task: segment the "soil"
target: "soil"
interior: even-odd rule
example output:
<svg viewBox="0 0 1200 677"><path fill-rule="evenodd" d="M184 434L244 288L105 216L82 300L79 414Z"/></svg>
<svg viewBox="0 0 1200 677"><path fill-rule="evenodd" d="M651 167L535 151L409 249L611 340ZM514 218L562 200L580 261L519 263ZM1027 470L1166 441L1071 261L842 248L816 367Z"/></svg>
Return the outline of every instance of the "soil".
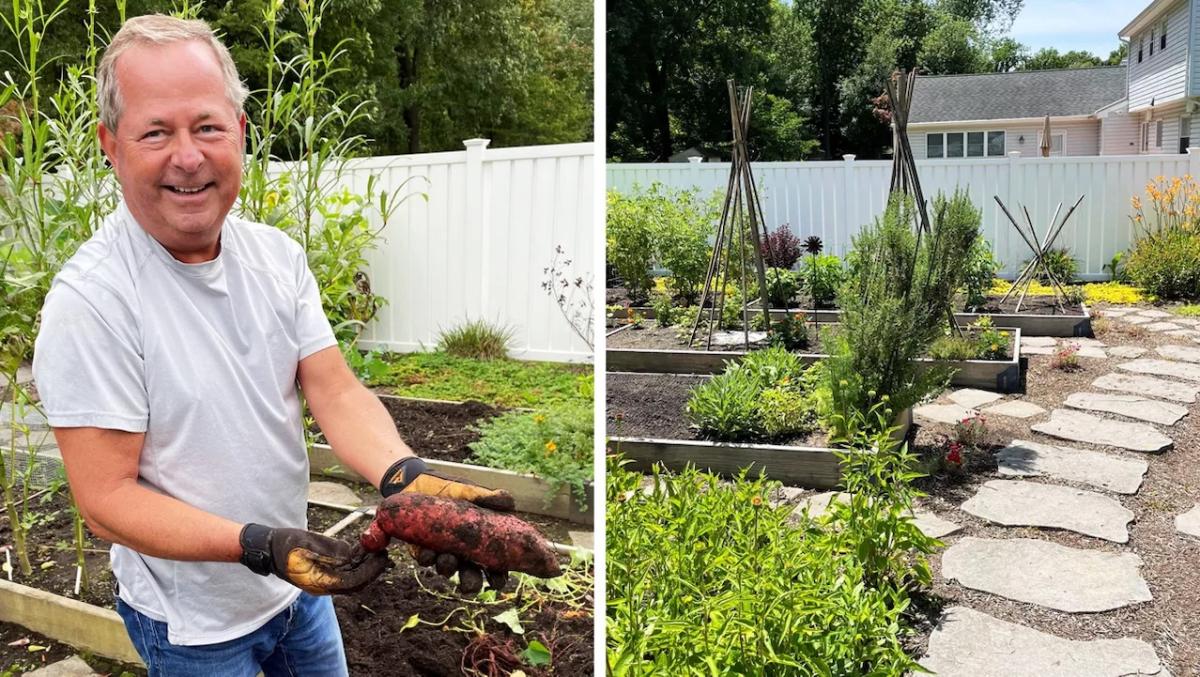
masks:
<svg viewBox="0 0 1200 677"><path fill-rule="evenodd" d="M133 675L137 677L143 677L147 674L144 668L112 661L83 653L75 648L29 631L21 626L8 623L0 623L0 675L17 675L32 671L79 654L98 675ZM31 652L30 647L36 648Z"/></svg>
<svg viewBox="0 0 1200 677"><path fill-rule="evenodd" d="M472 453L467 445L478 440L480 436L473 428L502 413L502 409L476 401L469 401L459 404L405 399L382 395L378 397L389 412L403 440L422 458L456 462L469 462Z"/></svg>
<svg viewBox="0 0 1200 677"><path fill-rule="evenodd" d="M1016 308L1019 296L1015 293L1001 305L1002 295L990 295L982 308L971 312L983 314L992 313L1031 315L1048 315L1085 316L1081 304L1064 304L1065 312L1059 309L1054 296L1026 296L1021 304L1019 314Z"/></svg>
<svg viewBox="0 0 1200 677"><path fill-rule="evenodd" d="M606 417L608 434L614 436L685 440L703 440L685 417L686 405L692 389L708 380L707 376L693 375L608 373L607 377L606 398ZM827 433L819 430L806 435L795 436L771 441L772 444L826 447Z"/></svg>
<svg viewBox="0 0 1200 677"><path fill-rule="evenodd" d="M911 618L919 633L908 642L913 655L921 656L943 607L963 604L992 616L1066 638L1081 640L1133 637L1150 643L1174 675L1200 675L1200 583L1190 563L1200 561L1200 542L1175 531L1174 517L1192 508L1200 496L1200 411L1192 404L1190 414L1174 426L1154 426L1172 438L1175 448L1161 454L1141 454L1111 447L1068 442L1032 432L1029 426L1048 419L1048 413L1027 419L986 416L987 436L980 449L966 453L967 472L949 474L937 468L954 434L951 425L915 425L914 449L931 475L917 482L917 487L930 495L922 501L927 508L965 528L946 539L950 544L965 536L984 538L1037 538L1076 548L1135 553L1144 561L1140 570L1154 597L1153 601L1102 613L1070 614L971 590L936 576L933 587L916 597ZM1138 494L1118 498L1137 518L1129 525L1130 542L1124 546L1060 530L997 526L957 509L959 505L976 494L983 483L999 478L994 453L1014 439L1098 450L1125 457L1146 460L1150 466ZM1080 369L1070 372L1051 368L1051 356L1034 355L1023 358L1025 379L1020 399L1038 404L1048 411L1059 408L1070 393L1096 391L1089 385L1102 374L1121 371L1116 366L1129 360L1079 358ZM1135 346L1149 349L1143 358L1156 358L1155 347L1168 344L1188 344L1187 340L1162 335L1115 320L1093 324L1097 338L1109 346ZM1058 479L1031 477L1020 479L1096 490L1089 486ZM1097 412L1087 412L1107 419L1130 420ZM935 553L930 560L937 572L941 555Z"/></svg>

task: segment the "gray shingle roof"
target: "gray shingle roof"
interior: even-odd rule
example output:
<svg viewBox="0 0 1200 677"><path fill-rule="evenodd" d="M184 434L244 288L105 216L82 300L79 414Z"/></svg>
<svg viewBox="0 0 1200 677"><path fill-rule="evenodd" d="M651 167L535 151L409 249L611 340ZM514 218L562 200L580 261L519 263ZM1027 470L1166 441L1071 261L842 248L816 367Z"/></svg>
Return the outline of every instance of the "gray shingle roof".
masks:
<svg viewBox="0 0 1200 677"><path fill-rule="evenodd" d="M1043 117L1048 114L1054 116L1088 115L1126 97L1126 66L987 74L919 77L915 85L910 123Z"/></svg>

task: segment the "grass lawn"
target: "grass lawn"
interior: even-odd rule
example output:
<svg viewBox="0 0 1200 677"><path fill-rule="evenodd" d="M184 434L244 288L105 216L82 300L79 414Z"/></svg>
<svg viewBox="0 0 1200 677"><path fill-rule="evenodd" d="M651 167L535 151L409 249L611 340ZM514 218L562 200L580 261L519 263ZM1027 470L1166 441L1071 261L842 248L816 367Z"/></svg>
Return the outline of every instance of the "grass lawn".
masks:
<svg viewBox="0 0 1200 677"><path fill-rule="evenodd" d="M507 360L480 360L450 356L444 353L385 354L386 369L371 370L372 375L367 378L368 385L385 387L395 395L462 401L470 399L505 407L542 408L581 399L581 380L592 373L592 365L571 365L560 363Z"/></svg>

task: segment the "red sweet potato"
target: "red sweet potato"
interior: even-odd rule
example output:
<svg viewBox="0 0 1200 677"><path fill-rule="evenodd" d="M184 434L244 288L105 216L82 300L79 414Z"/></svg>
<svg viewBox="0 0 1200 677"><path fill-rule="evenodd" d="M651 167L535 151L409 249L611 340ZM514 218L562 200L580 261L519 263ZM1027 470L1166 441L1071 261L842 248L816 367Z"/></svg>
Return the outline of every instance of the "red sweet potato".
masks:
<svg viewBox="0 0 1200 677"><path fill-rule="evenodd" d="M384 549L391 537L441 553L450 553L492 571L517 571L544 578L562 575L556 556L536 529L516 517L483 509L465 501L403 492L388 497L378 506L374 520L360 538L361 546L369 552Z"/></svg>

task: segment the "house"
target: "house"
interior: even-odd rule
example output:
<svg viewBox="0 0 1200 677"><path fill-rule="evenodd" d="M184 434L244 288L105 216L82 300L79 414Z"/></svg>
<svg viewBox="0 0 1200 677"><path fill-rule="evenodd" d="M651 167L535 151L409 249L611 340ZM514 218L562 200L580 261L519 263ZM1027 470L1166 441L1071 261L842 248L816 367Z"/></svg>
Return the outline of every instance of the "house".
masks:
<svg viewBox="0 0 1200 677"><path fill-rule="evenodd" d="M1155 0L1118 33L1129 45L1129 57L1123 65L1095 68L923 77L917 78L907 132L916 158L1000 157L1014 151L1032 158L1040 155L1046 115L1051 117L1051 156L1080 156L1185 153L1190 143L1190 119L1200 100L1200 0Z"/></svg>

